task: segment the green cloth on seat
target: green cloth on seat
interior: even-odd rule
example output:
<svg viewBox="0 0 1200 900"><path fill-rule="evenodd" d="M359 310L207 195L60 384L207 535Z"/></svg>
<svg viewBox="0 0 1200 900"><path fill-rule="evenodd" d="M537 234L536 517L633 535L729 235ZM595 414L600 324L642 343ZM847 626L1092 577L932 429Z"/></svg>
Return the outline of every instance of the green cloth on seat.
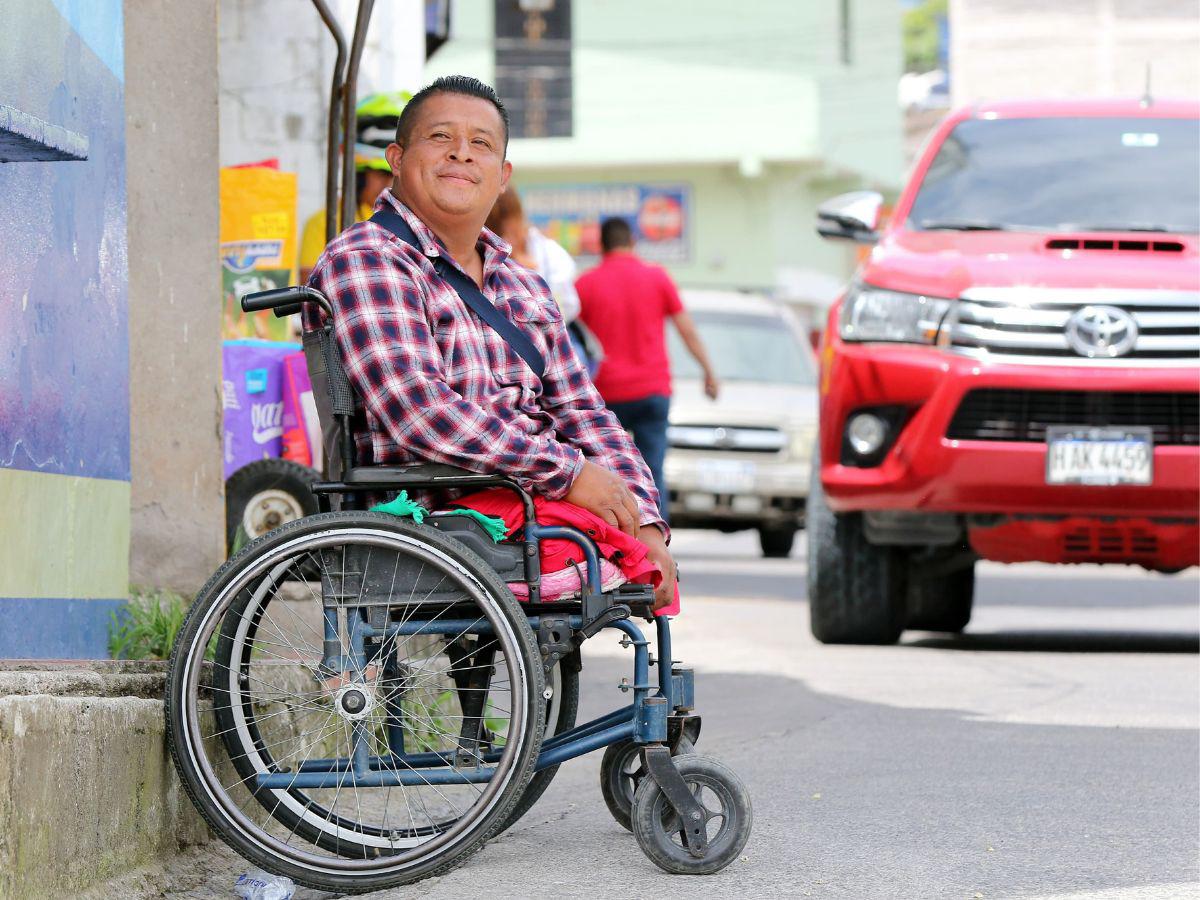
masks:
<svg viewBox="0 0 1200 900"><path fill-rule="evenodd" d="M406 491L401 491L397 497L390 501L373 506L369 511L385 513L404 518L411 518L418 524L423 524L425 517L429 514L428 510L409 498Z"/></svg>
<svg viewBox="0 0 1200 900"><path fill-rule="evenodd" d="M403 518L410 518L418 524L423 524L426 517L430 515L428 510L408 497L407 491L401 491L397 497L390 501L373 506L370 511L384 513ZM464 516L474 519L494 542L500 542L508 535L503 519L486 515L476 510L460 508L438 512L438 516Z"/></svg>
<svg viewBox="0 0 1200 900"><path fill-rule="evenodd" d="M501 542L507 535L507 530L503 519L486 515L474 509L459 508L439 512L438 515L453 515L470 517L480 524L481 526L494 542Z"/></svg>

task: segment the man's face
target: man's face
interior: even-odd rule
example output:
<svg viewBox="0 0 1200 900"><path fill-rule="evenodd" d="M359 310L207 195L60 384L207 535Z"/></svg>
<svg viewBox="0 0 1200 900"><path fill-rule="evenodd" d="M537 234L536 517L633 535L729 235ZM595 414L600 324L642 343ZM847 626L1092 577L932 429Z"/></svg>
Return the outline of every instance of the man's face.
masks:
<svg viewBox="0 0 1200 900"><path fill-rule="evenodd" d="M425 214L441 220L477 220L481 226L509 178L512 166L504 159L504 128L498 110L486 100L457 94L436 94L421 104L406 149L392 143L386 152L396 176L400 197L420 215Z"/></svg>

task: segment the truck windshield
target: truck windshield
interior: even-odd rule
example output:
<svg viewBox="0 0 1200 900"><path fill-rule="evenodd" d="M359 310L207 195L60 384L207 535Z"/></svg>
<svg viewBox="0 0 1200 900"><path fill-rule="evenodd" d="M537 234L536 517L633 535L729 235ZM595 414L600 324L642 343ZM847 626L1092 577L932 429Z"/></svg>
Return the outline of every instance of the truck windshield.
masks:
<svg viewBox="0 0 1200 900"><path fill-rule="evenodd" d="M1200 122L1177 118L1090 118L971 119L959 123L944 140L924 178L908 218L908 227L918 230L980 230L1200 232Z"/></svg>
<svg viewBox="0 0 1200 900"><path fill-rule="evenodd" d="M798 335L781 317L697 310L692 315L718 378L729 381L806 385L815 384L815 378L808 354ZM673 376L679 379L697 379L701 377L699 366L687 351L674 328L668 328L668 347Z"/></svg>

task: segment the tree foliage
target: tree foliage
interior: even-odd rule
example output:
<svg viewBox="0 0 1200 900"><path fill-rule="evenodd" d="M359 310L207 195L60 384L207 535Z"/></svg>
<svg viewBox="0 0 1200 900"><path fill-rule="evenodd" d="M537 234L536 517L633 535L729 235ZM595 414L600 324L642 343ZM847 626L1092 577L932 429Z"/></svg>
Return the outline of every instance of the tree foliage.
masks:
<svg viewBox="0 0 1200 900"><path fill-rule="evenodd" d="M909 72L926 72L937 68L939 63L939 42L940 22L948 16L948 0L924 0L905 12L903 16L903 26L905 70Z"/></svg>

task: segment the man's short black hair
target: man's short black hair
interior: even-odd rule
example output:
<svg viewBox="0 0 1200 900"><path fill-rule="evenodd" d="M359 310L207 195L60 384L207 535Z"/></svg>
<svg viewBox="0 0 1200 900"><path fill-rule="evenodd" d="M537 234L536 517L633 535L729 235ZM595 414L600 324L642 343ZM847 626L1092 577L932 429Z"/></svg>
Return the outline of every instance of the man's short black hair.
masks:
<svg viewBox="0 0 1200 900"><path fill-rule="evenodd" d="M504 149L506 154L509 137L509 115L503 102L493 88L476 78L462 75L442 76L416 93L405 105L398 120L396 134L396 142L402 147L406 147L417 118L417 114L421 105L431 97L440 94L456 94L479 98L489 102L497 109L503 125Z"/></svg>
<svg viewBox="0 0 1200 900"><path fill-rule="evenodd" d="M632 247L633 243L631 227L624 218L616 217L611 217L603 220L600 229L601 248L606 252L621 248Z"/></svg>

